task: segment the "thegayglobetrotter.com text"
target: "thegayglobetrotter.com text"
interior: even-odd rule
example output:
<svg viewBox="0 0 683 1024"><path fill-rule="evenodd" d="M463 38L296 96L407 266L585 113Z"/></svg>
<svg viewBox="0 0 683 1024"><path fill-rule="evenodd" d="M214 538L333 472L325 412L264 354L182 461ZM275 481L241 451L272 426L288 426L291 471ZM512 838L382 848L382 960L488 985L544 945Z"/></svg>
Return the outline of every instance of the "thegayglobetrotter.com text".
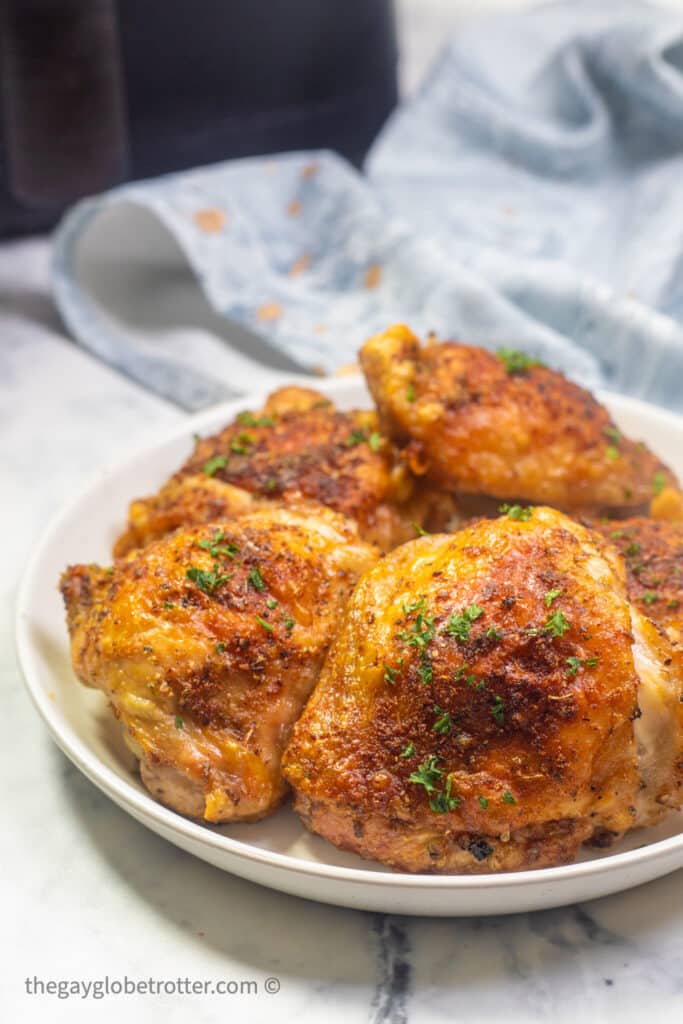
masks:
<svg viewBox="0 0 683 1024"><path fill-rule="evenodd" d="M277 995L280 990L280 980L274 976L263 979L192 979L188 977L135 979L128 976L116 977L106 976L90 979L64 978L60 979L32 977L25 978L25 988L27 995L65 999L98 1000L110 997L127 996L146 996L187 995L192 996L213 995L222 997L241 996Z"/></svg>

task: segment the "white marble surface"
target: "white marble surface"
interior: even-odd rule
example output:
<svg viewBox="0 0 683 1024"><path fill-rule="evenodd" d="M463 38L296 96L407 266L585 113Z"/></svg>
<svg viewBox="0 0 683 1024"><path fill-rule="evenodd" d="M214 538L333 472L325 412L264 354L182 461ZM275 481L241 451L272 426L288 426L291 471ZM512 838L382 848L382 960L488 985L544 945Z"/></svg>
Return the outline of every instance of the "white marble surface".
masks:
<svg viewBox="0 0 683 1024"><path fill-rule="evenodd" d="M47 246L41 240L0 246L0 533L3 542L0 581L0 682L5 725L0 776L5 784L5 822L2 838L0 1020L117 1022L123 1013L134 1020L177 1022L249 1021L346 1022L527 1022L552 1020L558 1024L635 1024L645 1013L667 1023L683 1019L683 871L633 891L582 906L508 918L473 920L401 919L328 908L274 893L228 876L166 844L115 807L76 771L53 745L24 692L15 659L12 630L14 596L26 557L51 515L100 464L139 446L182 414L83 354L65 338L48 299ZM112 996L99 1000L26 994L25 978L94 980L115 979L255 980L262 988L257 995ZM447 5L429 0L424 17L443 18ZM268 976L280 979L279 994L265 993L261 985ZM402 16L414 22L417 0L405 0ZM411 75L425 58L410 53Z"/></svg>

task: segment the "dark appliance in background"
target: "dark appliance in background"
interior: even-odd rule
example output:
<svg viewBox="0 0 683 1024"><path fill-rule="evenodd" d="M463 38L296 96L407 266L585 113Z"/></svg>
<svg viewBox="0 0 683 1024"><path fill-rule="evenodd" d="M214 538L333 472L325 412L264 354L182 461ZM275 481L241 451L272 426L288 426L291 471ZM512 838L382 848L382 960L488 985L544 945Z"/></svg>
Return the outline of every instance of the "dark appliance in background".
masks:
<svg viewBox="0 0 683 1024"><path fill-rule="evenodd" d="M358 164L397 100L397 52L391 0L0 0L0 236L49 229L70 202L121 182L236 157L295 149L330 147Z"/></svg>

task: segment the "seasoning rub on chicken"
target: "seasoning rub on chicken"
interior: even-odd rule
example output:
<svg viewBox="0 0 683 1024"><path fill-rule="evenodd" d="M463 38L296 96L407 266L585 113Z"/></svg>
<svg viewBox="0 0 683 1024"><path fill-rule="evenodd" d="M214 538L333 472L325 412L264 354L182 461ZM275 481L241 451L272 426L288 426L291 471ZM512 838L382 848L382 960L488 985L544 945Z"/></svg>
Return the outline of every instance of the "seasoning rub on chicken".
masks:
<svg viewBox="0 0 683 1024"><path fill-rule="evenodd" d="M623 562L600 536L553 509L516 507L497 520L483 520L457 533L421 537L393 551L361 577L315 690L295 729L282 763L295 794L295 807L307 826L337 845L402 870L414 872L492 872L544 867L572 861L583 842L605 843L639 825L650 824L683 801L683 653L627 599Z"/></svg>
<svg viewBox="0 0 683 1024"><path fill-rule="evenodd" d="M62 577L74 670L83 683L101 689L108 697L132 750L139 757L142 781L159 800L183 814L213 822L256 820L273 811L286 796L287 788L280 771L280 759L292 727L314 685L343 608L359 575L377 561L378 551L359 538L352 522L324 507L311 505L287 509L272 503L233 522L183 528L105 569L90 565L71 566Z"/></svg>

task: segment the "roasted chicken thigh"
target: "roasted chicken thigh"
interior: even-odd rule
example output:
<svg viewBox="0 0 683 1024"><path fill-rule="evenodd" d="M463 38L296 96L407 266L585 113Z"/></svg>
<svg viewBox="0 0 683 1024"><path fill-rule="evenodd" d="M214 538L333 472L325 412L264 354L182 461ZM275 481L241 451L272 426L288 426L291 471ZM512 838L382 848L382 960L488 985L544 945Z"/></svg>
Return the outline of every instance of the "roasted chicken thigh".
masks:
<svg viewBox="0 0 683 1024"><path fill-rule="evenodd" d="M282 765L295 793L295 807L309 828L341 847L409 872L491 872L555 865L572 860L583 842L605 843L636 826L651 823L683 801L683 665L681 651L627 600L622 560L600 536L553 509L515 509L497 520L483 520L455 534L421 537L391 552L360 579L316 688L294 731Z"/></svg>
<svg viewBox="0 0 683 1024"><path fill-rule="evenodd" d="M428 484L415 493L413 475L397 457L392 445L379 431L374 411L341 412L321 393L302 387L287 387L273 393L258 413L244 412L218 434L198 440L189 459L156 495L134 501L130 507L128 527L114 549L118 557L182 525L222 520L241 513L256 502L314 500L354 519L363 538L385 550L415 536L416 525L442 529L455 515L454 499Z"/></svg>
<svg viewBox="0 0 683 1024"><path fill-rule="evenodd" d="M619 515L644 510L656 493L678 494L676 478L644 445L622 436L607 411L590 393L520 353L504 349L497 355L481 348L449 342L422 344L408 328L399 324L368 340L361 350L361 363L378 409L381 431L399 445L413 470L440 487L465 495L488 496L497 499L547 504L571 513L605 511Z"/></svg>
<svg viewBox="0 0 683 1024"><path fill-rule="evenodd" d="M342 610L358 576L378 559L378 551L360 539L351 521L319 505L287 509L272 503L230 522L181 529L118 562L110 570L90 565L70 566L60 584L65 599L74 670L82 682L105 692L139 761L143 782L159 800L184 814L214 822L256 820L274 810L287 794L279 762L293 726L314 684Z"/></svg>

